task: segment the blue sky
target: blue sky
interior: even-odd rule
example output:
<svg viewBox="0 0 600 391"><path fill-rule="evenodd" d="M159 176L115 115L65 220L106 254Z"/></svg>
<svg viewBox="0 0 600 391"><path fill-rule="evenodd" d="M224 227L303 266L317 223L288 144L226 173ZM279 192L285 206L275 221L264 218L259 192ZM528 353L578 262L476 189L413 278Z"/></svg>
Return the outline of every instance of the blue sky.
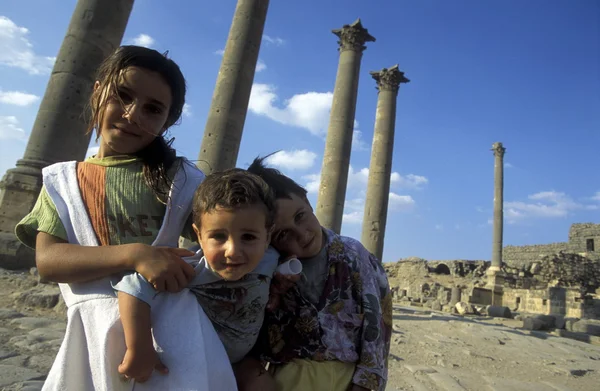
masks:
<svg viewBox="0 0 600 391"><path fill-rule="evenodd" d="M356 117L357 122L342 233L359 239L377 96L375 85L368 72L397 64L412 82L402 85L398 100L390 208L383 261L415 256L431 259L490 259L492 238L493 168L492 142L501 141L507 147L505 177L505 244L533 244L566 241L571 222L600 222L600 48L600 3L594 0L510 1L443 0L411 1L305 0L301 1L271 1L254 86L237 165L245 168L255 156L283 150L273 163L308 188L314 205L339 52L332 30L359 18L377 41L369 44L362 61ZM172 129L180 154L196 160L210 102L236 1L136 0L123 42L140 42L162 51L167 50L180 65L188 81L188 113L179 126ZM6 0L0 11L0 175L21 157L49 76L52 59L57 53L75 5L75 0Z"/></svg>

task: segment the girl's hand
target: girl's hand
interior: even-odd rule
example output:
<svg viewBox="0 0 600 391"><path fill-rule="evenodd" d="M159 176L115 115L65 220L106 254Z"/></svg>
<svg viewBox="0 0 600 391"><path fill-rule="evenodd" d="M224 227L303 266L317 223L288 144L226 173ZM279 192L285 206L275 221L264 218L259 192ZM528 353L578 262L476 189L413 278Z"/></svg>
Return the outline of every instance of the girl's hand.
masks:
<svg viewBox="0 0 600 391"><path fill-rule="evenodd" d="M275 273L270 286L269 299L267 303L267 310L272 311L278 308L280 301L280 297L283 295L300 280L302 274L292 275L283 275L279 273ZM288 260L294 258L298 258L294 255L292 255L280 260L280 263L286 262Z"/></svg>
<svg viewBox="0 0 600 391"><path fill-rule="evenodd" d="M167 291L173 293L178 292L185 288L195 275L194 268L183 260L182 257L194 256L194 252L181 248L158 247L141 244L133 250L132 256L134 269L151 283L157 291Z"/></svg>

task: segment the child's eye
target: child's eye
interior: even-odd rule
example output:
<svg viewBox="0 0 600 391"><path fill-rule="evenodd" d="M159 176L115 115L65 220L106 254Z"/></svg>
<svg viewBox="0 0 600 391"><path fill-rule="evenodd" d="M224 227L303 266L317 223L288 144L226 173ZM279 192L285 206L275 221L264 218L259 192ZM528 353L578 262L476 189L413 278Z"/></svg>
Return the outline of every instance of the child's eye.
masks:
<svg viewBox="0 0 600 391"><path fill-rule="evenodd" d="M247 241L251 241L256 239L256 236L252 234L243 234L242 237L243 240Z"/></svg>
<svg viewBox="0 0 600 391"><path fill-rule="evenodd" d="M122 90L118 90L118 95L119 97L125 104L130 103L132 99L130 95L126 92Z"/></svg>
<svg viewBox="0 0 600 391"><path fill-rule="evenodd" d="M159 107L155 105L152 105L148 106L148 111L152 113L153 114L160 114L162 113L162 109Z"/></svg>
<svg viewBox="0 0 600 391"><path fill-rule="evenodd" d="M283 230L285 231L281 231L277 236L276 239L280 242L286 239L287 235L288 235L288 231L287 230Z"/></svg>
<svg viewBox="0 0 600 391"><path fill-rule="evenodd" d="M227 235L223 234L220 234L219 233L211 235L211 239L219 241L223 241L227 240Z"/></svg>
<svg viewBox="0 0 600 391"><path fill-rule="evenodd" d="M296 214L294 218L296 222L301 221L303 218L305 214L304 212L298 212L300 213Z"/></svg>

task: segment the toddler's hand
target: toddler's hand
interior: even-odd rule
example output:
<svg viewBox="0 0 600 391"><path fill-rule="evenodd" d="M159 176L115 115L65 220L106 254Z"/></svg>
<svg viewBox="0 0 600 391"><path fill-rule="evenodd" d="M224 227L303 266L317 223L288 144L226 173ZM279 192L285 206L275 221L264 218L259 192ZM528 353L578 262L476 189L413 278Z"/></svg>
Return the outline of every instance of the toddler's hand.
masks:
<svg viewBox="0 0 600 391"><path fill-rule="evenodd" d="M194 268L183 260L182 257L194 256L194 252L181 248L159 247L144 245L140 245L136 254L134 254L134 264L135 270L150 282L158 292L167 291L173 293L178 292L185 288L193 278L195 274Z"/></svg>
<svg viewBox="0 0 600 391"><path fill-rule="evenodd" d="M122 362L118 368L118 372L127 379L132 379L140 383L147 381L155 370L164 375L168 374L168 368L162 363L153 347L149 349L137 350L127 349Z"/></svg>
<svg viewBox="0 0 600 391"><path fill-rule="evenodd" d="M280 301L280 297L283 295L300 280L302 274L292 275L283 275L279 273L275 273L270 286L269 299L267 303L267 310L272 311L278 308ZM297 256L292 255L287 257L281 261L282 263Z"/></svg>

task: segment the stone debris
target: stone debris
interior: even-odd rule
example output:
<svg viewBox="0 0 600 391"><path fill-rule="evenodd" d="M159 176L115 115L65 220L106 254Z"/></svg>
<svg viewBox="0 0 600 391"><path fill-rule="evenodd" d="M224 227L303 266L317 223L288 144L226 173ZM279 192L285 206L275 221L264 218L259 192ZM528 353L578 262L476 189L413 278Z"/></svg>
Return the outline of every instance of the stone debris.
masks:
<svg viewBox="0 0 600 391"><path fill-rule="evenodd" d="M464 302L459 302L455 305L456 311L457 309L458 314L463 315L470 314L474 314L475 312L472 305L468 303Z"/></svg>

